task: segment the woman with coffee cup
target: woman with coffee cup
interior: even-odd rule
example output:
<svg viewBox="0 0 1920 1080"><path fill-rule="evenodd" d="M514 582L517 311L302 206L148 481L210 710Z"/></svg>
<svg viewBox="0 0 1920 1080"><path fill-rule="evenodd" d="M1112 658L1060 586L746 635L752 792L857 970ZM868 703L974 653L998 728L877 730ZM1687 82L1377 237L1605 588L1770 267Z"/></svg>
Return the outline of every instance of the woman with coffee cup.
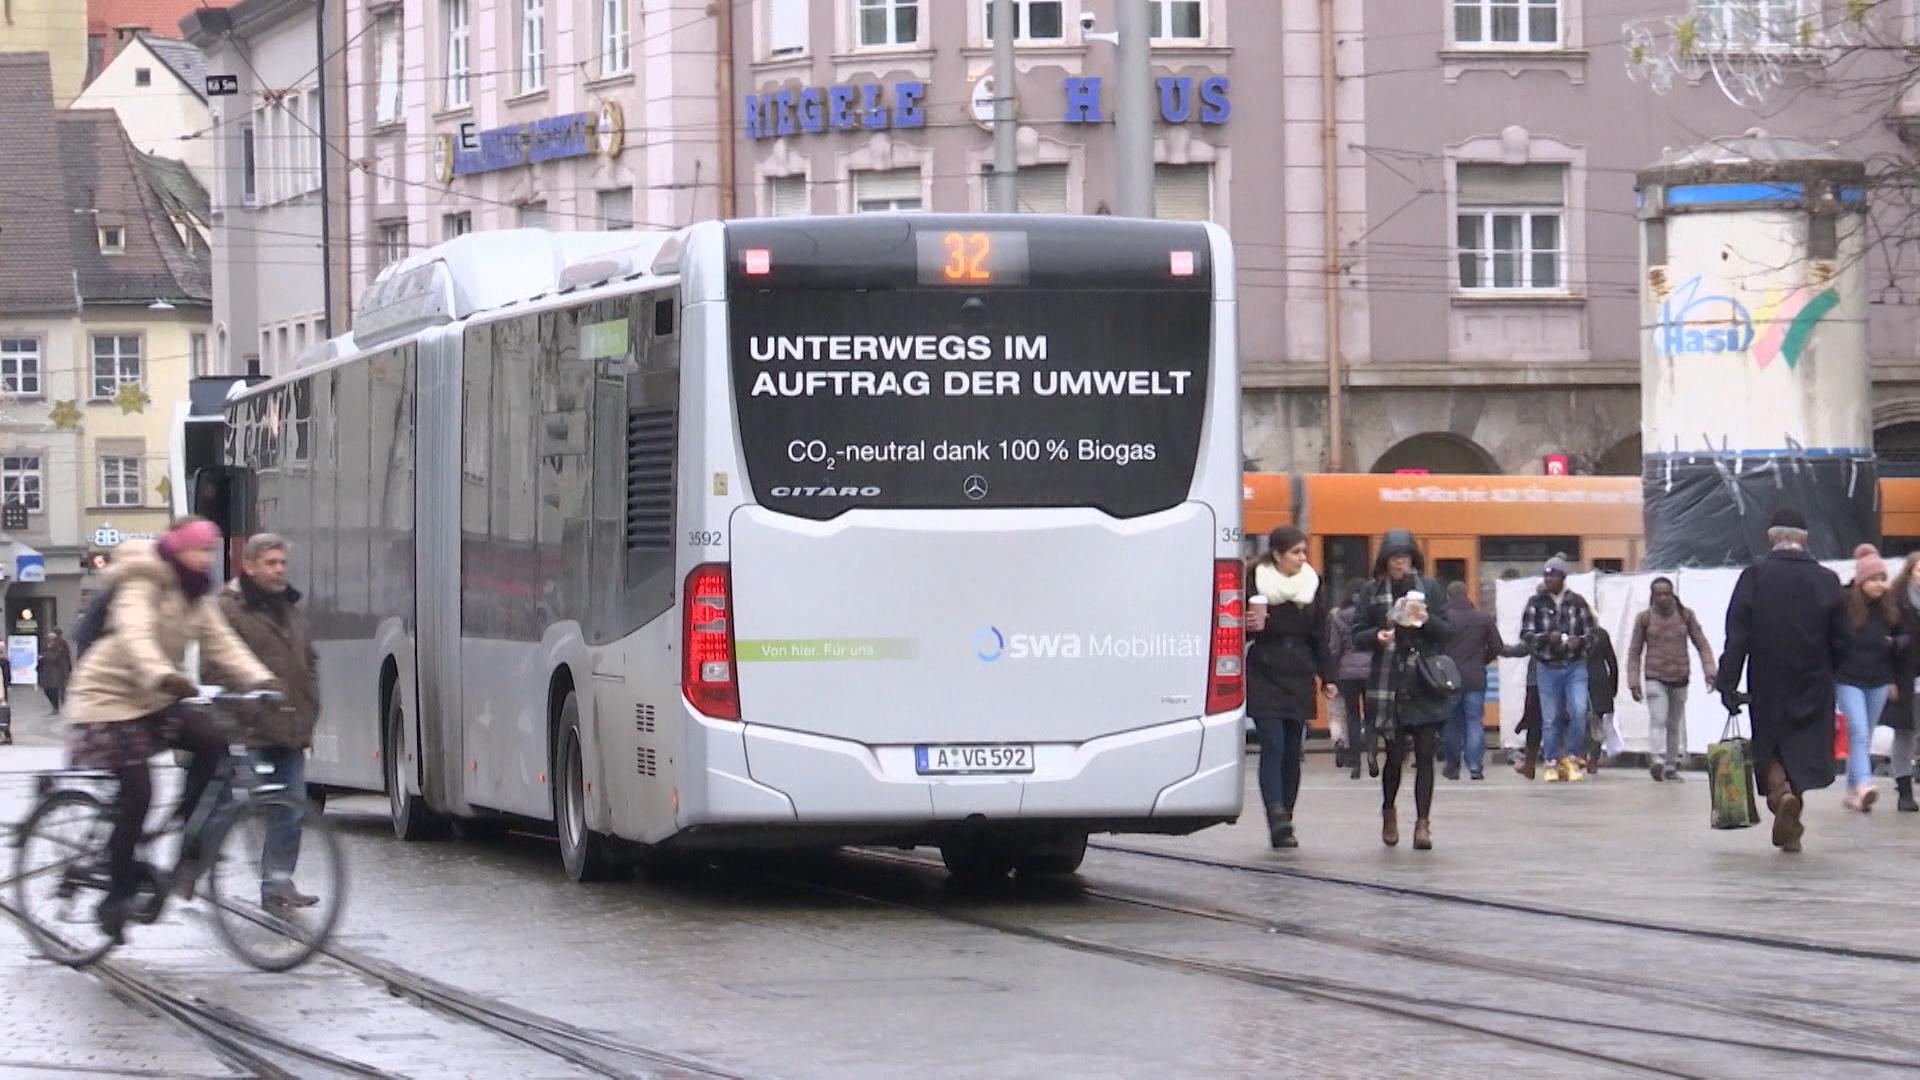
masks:
<svg viewBox="0 0 1920 1080"><path fill-rule="evenodd" d="M1267 552L1250 563L1247 574L1248 628L1251 644L1247 662L1248 714L1255 724L1261 747L1258 777L1272 848L1295 848L1294 812L1300 786L1305 729L1315 710L1316 679L1330 698L1336 693L1328 637L1329 605L1318 575L1307 563L1307 537L1303 531L1288 525L1272 531Z"/></svg>
<svg viewBox="0 0 1920 1080"><path fill-rule="evenodd" d="M1452 695L1431 685L1421 660L1444 656L1450 633L1446 610L1447 594L1443 584L1425 575L1425 561L1411 532L1396 528L1385 533L1376 561L1371 589L1361 606L1359 641L1376 652L1367 702L1379 737L1387 749L1383 774L1383 844L1397 846L1399 838L1396 804L1406 753L1411 748L1416 768L1415 794L1417 813L1413 844L1416 850L1432 849L1431 815L1437 741L1452 708Z"/></svg>

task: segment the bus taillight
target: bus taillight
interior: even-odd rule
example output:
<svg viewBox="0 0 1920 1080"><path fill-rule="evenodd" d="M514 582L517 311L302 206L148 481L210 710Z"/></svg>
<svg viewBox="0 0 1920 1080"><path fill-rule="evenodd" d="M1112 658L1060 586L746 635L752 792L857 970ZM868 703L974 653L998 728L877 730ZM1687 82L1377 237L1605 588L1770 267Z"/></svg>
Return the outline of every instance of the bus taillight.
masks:
<svg viewBox="0 0 1920 1080"><path fill-rule="evenodd" d="M1245 694L1244 659L1244 567L1238 560L1216 560L1213 605L1213 621L1206 712L1210 714L1229 712L1242 706Z"/></svg>
<svg viewBox="0 0 1920 1080"><path fill-rule="evenodd" d="M731 619L730 569L724 564L709 564L696 567L688 576L683 597L683 692L688 702L702 714L719 719L737 720L741 716L735 673L735 653Z"/></svg>

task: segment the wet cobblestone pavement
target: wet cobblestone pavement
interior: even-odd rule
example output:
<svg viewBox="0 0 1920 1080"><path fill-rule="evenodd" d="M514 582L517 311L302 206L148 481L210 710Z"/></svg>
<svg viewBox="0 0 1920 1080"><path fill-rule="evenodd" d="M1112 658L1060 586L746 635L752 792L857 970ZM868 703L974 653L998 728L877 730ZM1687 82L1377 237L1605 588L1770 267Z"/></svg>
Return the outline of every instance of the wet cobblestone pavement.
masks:
<svg viewBox="0 0 1920 1080"><path fill-rule="evenodd" d="M1101 838L1077 879L966 890L950 883L932 852L855 852L816 858L739 858L674 874L587 888L566 882L552 842L529 836L403 845L387 829L383 799L336 799L328 815L347 841L355 885L341 936L344 953L283 977L253 973L220 949L194 905L180 906L113 956L117 972L214 1015L232 1015L284 1041L237 1057L102 979L35 960L15 928L0 934L0 1076L365 1076L1122 1077L1223 1076L1483 1077L1493 1069L1557 1076L1893 1076L1920 1073L1920 1007L1909 987L1920 972L1920 815L1847 815L1833 790L1812 797L1806 854L1776 854L1762 831L1711 832L1704 783L1653 784L1641 770L1608 770L1584 785L1530 785L1500 768L1484 783L1440 781L1433 853L1380 845L1378 789L1312 757L1300 808L1301 850L1271 853L1252 818L1190 838ZM0 818L16 822L28 807L30 773L57 760L49 747L0 747Z"/></svg>

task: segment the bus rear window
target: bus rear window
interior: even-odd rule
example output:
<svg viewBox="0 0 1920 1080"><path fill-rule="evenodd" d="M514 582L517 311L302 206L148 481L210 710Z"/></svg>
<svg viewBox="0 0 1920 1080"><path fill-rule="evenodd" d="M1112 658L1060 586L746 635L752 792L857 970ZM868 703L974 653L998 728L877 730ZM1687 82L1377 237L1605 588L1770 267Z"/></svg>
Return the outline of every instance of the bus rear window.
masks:
<svg viewBox="0 0 1920 1080"><path fill-rule="evenodd" d="M1094 507L1119 517L1138 516L1177 506L1190 491L1205 417L1211 342L1211 296L1206 290L1022 288L985 291L938 289L736 289L730 301L732 368L742 442L754 499L771 510L823 520L855 508Z"/></svg>

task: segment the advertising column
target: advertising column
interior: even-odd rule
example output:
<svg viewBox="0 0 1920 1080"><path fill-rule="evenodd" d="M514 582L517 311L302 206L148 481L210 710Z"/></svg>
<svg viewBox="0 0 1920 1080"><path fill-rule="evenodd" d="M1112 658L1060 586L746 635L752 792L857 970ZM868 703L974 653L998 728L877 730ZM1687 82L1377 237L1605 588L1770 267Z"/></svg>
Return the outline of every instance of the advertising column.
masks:
<svg viewBox="0 0 1920 1080"><path fill-rule="evenodd" d="M1845 558L1859 542L1877 540L1865 291L1865 166L1789 139L1752 135L1674 153L1638 175L1643 261L1641 288L1644 508L1648 567L1743 565L1765 552L1765 525L1776 508L1792 507L1807 516L1816 558Z"/></svg>

